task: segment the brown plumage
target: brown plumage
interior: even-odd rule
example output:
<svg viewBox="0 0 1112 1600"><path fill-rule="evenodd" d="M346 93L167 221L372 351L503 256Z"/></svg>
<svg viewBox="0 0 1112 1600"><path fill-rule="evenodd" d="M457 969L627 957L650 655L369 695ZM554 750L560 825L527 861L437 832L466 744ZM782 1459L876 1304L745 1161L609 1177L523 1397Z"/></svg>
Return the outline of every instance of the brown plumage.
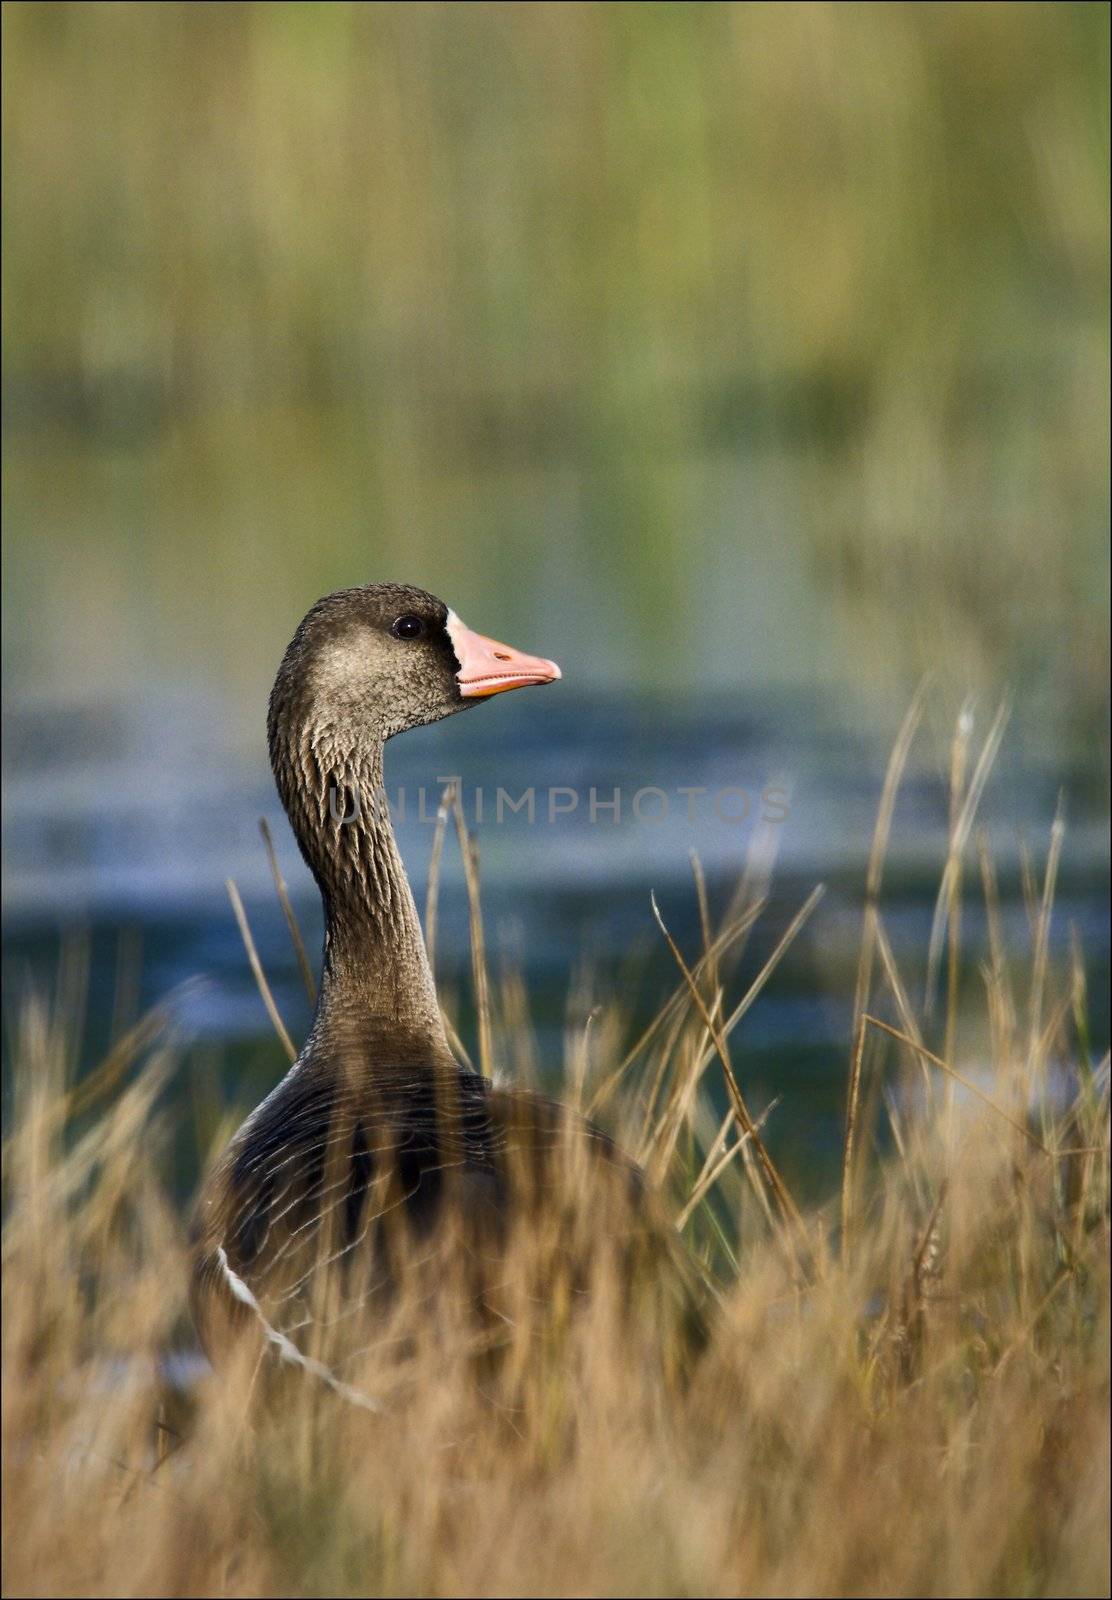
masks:
<svg viewBox="0 0 1112 1600"><path fill-rule="evenodd" d="M322 1348L321 1328L354 1327L368 1307L389 1305L409 1262L435 1260L437 1281L459 1268L467 1294L491 1300L472 1267L498 1259L512 1225L553 1207L559 1185L601 1184L609 1216L643 1211L641 1176L602 1133L543 1097L503 1090L457 1065L447 1042L412 894L383 803L383 744L391 735L447 716L501 689L553 680L559 669L469 632L440 601L419 589L382 584L338 592L318 602L303 620L283 659L271 696L268 723L270 758L282 802L323 898L325 929L322 982L311 1030L295 1066L237 1132L204 1187L194 1229L193 1311L203 1346L217 1360L239 1335L268 1340L290 1361Z"/></svg>

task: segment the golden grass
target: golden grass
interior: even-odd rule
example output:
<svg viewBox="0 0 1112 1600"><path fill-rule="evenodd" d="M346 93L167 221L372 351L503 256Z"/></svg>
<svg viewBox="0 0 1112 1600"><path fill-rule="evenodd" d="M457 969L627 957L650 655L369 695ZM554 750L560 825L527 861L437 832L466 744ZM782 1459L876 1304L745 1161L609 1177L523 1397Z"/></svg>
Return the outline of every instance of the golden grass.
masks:
<svg viewBox="0 0 1112 1600"><path fill-rule="evenodd" d="M913 1007L884 926L880 871L887 820L872 864L854 1032L844 1195L801 1214L764 1145L763 1121L746 1103L744 1056L731 1036L753 995L729 1006L737 947L761 905L759 874L750 875L724 929L713 930L697 873L705 949L682 956L679 984L631 1051L617 1006L603 1006L569 1043L567 1095L614 1128L645 1164L717 1306L708 1347L691 1376L659 1349L660 1325L622 1310L618 1271L597 1270L580 1308L535 1276L553 1239L515 1238L503 1271L509 1301L497 1365L479 1378L469 1344L410 1304L366 1353L360 1383L383 1404L375 1414L305 1380L284 1386L280 1405L248 1405L254 1375L234 1369L174 1388L165 1354L187 1346L185 1229L163 1179L160 1095L176 1057L156 1022L135 1029L77 1094L67 1081L71 1019L28 1004L15 1045L14 1107L4 1153L4 1592L10 1595L1105 1594L1109 1584L1109 1064L1090 1062L1080 961L1057 970L1049 937L1059 826L1040 874L1032 864L1027 947L1005 948L988 851L978 848L990 943L975 1008L943 969L943 1016ZM483 970L484 1043L511 1076L529 1071L522 987ZM954 824L939 905L951 937L973 873L955 868L973 832L977 764L954 759ZM877 1159L869 1124L884 1103L894 1154ZM587 1206L551 1227L592 1230ZM786 1075L780 1116L803 1115ZM474 852L466 855L473 917L479 919Z"/></svg>

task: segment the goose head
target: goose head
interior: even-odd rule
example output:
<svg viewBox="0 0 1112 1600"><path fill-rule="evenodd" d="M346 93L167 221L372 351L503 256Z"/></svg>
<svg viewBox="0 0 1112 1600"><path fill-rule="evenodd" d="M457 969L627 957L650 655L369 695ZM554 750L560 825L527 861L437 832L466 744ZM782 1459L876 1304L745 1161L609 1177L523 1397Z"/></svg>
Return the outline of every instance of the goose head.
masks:
<svg viewBox="0 0 1112 1600"><path fill-rule="evenodd" d="M437 721L504 690L553 682L562 676L554 661L530 655L473 631L442 601L418 587L381 583L338 591L318 601L305 616L286 652L271 695L270 728L272 748L277 735L320 729L334 738L343 730L361 745L372 746L404 730Z"/></svg>

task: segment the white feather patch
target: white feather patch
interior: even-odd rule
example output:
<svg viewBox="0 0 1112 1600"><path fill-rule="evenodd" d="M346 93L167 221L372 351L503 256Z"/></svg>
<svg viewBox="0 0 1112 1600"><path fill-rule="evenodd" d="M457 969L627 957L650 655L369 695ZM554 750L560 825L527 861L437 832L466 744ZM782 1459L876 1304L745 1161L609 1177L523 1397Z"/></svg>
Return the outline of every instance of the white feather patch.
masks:
<svg viewBox="0 0 1112 1600"><path fill-rule="evenodd" d="M370 1396L337 1378L326 1365L303 1354L288 1337L272 1326L264 1314L259 1303L247 1284L230 1266L223 1246L217 1248L216 1258L229 1288L234 1298L251 1309L261 1325L266 1338L274 1347L283 1361L299 1367L326 1384L342 1398L360 1407L378 1414L383 1414L385 1408Z"/></svg>

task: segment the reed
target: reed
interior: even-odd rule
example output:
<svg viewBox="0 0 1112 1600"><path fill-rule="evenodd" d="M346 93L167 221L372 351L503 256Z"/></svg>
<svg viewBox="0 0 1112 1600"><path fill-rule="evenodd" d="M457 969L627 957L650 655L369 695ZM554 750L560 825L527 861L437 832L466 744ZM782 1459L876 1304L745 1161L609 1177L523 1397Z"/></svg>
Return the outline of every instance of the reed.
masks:
<svg viewBox="0 0 1112 1600"><path fill-rule="evenodd" d="M899 772L886 788L864 915L862 974L853 1026L845 1191L801 1210L767 1150L777 1118L805 1116L785 1080L776 1108L751 1106L741 1022L768 970L731 1005L729 953L752 923L761 883L715 928L697 871L703 949L685 954L666 933L681 978L653 1026L631 1043L618 1002L592 1003L589 1030L569 1034L568 1089L622 1137L641 1136L649 1171L716 1309L696 1367L661 1345L653 1281L637 1284L632 1321L616 1265L600 1264L579 1300L548 1269L555 1246L590 1233L599 1219L565 1196L560 1216L507 1247L502 1318L481 1349L413 1302L368 1334L357 1386L381 1406L374 1412L299 1374L277 1406L258 1404L259 1374L189 1365L184 1222L168 1196L162 1095L179 1048L158 1016L124 1030L99 1069L74 1084L74 1020L30 999L17 1022L13 1109L4 1146L4 1593L11 1595L781 1594L1098 1595L1109 1585L1109 1060L1092 1060L1079 953L1059 964L1051 931L1060 820L1041 866L1032 860L1029 936L1006 945L987 845L975 833L965 747L955 757L954 823L941 873L936 971L947 975L941 1016L915 1001L885 928L881 866ZM528 1063L528 997L511 974L496 982L480 953L474 969L486 1016L484 1051ZM990 943L974 1007L958 1015L946 941L959 938L961 897L984 899ZM480 927L473 843L459 825L475 932ZM878 1154L866 1109L886 1110L892 1151ZM867 1037L874 1096L859 1074ZM436 840L440 872L451 801ZM56 1004L75 1005L69 981Z"/></svg>

